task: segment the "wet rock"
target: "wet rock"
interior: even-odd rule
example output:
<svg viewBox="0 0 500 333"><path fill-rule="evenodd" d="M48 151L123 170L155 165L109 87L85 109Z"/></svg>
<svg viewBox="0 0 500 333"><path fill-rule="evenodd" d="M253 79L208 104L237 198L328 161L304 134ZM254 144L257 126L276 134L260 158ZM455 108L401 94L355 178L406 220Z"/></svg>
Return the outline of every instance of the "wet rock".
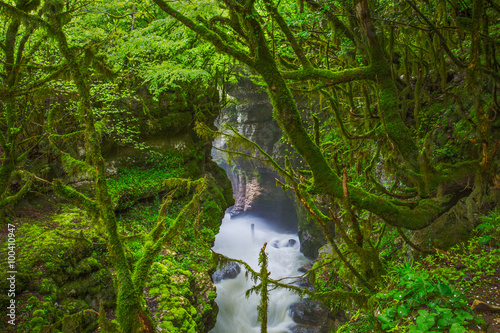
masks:
<svg viewBox="0 0 500 333"><path fill-rule="evenodd" d="M328 333L332 329L336 330L342 323L346 321L345 314L340 310L335 316L316 301L308 298L298 303L292 304L289 308L290 314L296 325L292 326L289 328L292 333Z"/></svg>
<svg viewBox="0 0 500 333"><path fill-rule="evenodd" d="M285 243L284 241L274 240L269 245L275 248L292 247L298 242L294 239L290 239Z"/></svg>
<svg viewBox="0 0 500 333"><path fill-rule="evenodd" d="M305 275L295 282L295 285L301 288L302 289L306 289L306 288L314 292L316 290L313 285L309 280L309 276ZM311 261L310 262L302 266L298 269L299 272L304 273L308 272L313 266L315 262Z"/></svg>
<svg viewBox="0 0 500 333"><path fill-rule="evenodd" d="M310 326L321 326L328 321L329 312L321 306L318 302L308 298L299 303L295 303L291 305L289 309L291 316L295 323Z"/></svg>
<svg viewBox="0 0 500 333"><path fill-rule="evenodd" d="M236 278L241 271L241 269L239 265L235 262L229 262L229 263L222 268L223 269L218 269L212 276L214 283L218 283L223 280L226 279L232 279Z"/></svg>
<svg viewBox="0 0 500 333"><path fill-rule="evenodd" d="M309 280L308 277L302 277L293 284L295 285L302 289L308 289L311 291L315 292L316 290Z"/></svg>
<svg viewBox="0 0 500 333"><path fill-rule="evenodd" d="M298 269L298 271L304 273L311 269L313 266L314 262L312 261L302 266Z"/></svg>
<svg viewBox="0 0 500 333"><path fill-rule="evenodd" d="M324 331L325 330L322 331L320 327L311 326L301 325L296 325L289 328L289 329L291 333L319 333L328 332L328 330Z"/></svg>

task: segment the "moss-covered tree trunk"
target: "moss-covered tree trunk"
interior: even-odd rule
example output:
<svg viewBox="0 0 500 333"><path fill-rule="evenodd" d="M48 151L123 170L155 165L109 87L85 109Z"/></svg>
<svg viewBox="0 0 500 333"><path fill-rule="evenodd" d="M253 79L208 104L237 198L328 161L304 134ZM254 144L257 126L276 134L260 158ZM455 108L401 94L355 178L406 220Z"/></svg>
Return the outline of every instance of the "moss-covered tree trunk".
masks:
<svg viewBox="0 0 500 333"><path fill-rule="evenodd" d="M121 329L124 333L147 332L155 332L147 308L143 308L139 292L132 281L132 273L129 267L122 242L117 230L117 222L107 184L105 165L101 150L101 135L96 131L90 96L90 85L88 69L83 67L69 48L61 26L56 25L53 32L57 41L60 52L69 64L80 96L78 111L79 116L85 128L85 143L88 163L95 168L94 180L94 187L96 195L97 209L98 214L107 231L108 241L108 249L113 266L116 271L118 291L116 314Z"/></svg>
<svg viewBox="0 0 500 333"><path fill-rule="evenodd" d="M276 20L302 65L302 69L281 73L269 48L261 23L251 1L242 6L231 0L225 1L233 16L235 24L252 51L247 53L237 43L228 41L228 37L218 30L211 30L209 25L198 24L174 9L162 0L155 0L160 8L211 42L221 51L234 57L257 71L265 81L274 109L274 116L299 154L304 158L315 177L309 193L319 193L328 194L336 198L344 198L341 178L330 166L320 148L309 135L304 127L293 96L285 79L302 80L314 79L326 82L331 85L362 80L370 80L376 82L379 90L381 120L387 134L406 163L407 169L421 193L422 198L428 196L428 185L423 180L419 150L409 130L401 118L398 106L398 97L389 62L378 42L376 33L370 18L367 1L354 1L360 29L370 49L370 66L334 71L314 68L299 45L275 6L270 0L263 1L268 11ZM379 216L391 225L414 230L423 228L429 225L454 204L455 199L450 197L448 201L421 200L418 204L410 204L406 202L375 195L356 186L348 185L351 205L367 210ZM457 178L463 176L459 173L453 176Z"/></svg>
<svg viewBox="0 0 500 333"><path fill-rule="evenodd" d="M18 121L19 116L15 95L13 91L18 83L19 73L22 66L20 59L22 59L25 44L31 33L25 33L20 42L18 37L20 26L20 20L17 18L13 18L6 29L5 40L2 44L2 48L4 60L3 64L1 88L2 105L0 109L2 113L1 117L2 121L0 136L1 157L0 176L0 210L5 206L18 200L28 189L32 182L26 183L17 194L8 196L9 187L12 176L18 166L25 158L26 154L19 154L20 135L26 122L24 121Z"/></svg>

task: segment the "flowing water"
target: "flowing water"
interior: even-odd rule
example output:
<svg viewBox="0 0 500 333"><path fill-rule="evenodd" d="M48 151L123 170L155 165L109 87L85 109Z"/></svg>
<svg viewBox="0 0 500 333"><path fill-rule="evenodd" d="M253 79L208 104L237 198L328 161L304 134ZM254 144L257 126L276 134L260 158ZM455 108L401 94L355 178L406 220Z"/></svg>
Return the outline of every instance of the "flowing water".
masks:
<svg viewBox="0 0 500 333"><path fill-rule="evenodd" d="M302 255L298 238L296 234L278 232L271 221L255 216L243 216L231 219L227 213L214 243L214 250L228 257L244 260L256 271L260 270L258 263L259 252L264 243L268 243L266 250L269 260L268 269L271 273L271 278L276 279L301 275L298 269L309 261ZM260 332L260 325L257 321L257 307L260 301L260 297L254 293L246 300L245 293L253 284L250 279L246 279L243 266L241 272L236 278L223 280L216 284L217 290L217 296L216 301L219 307L219 312L216 325L210 333L249 333ZM268 308L268 333L286 333L293 322L288 312L288 307L292 304L299 301L299 297L289 291L282 289L277 289L270 292L270 300ZM256 231L252 237L251 227L253 223Z"/></svg>

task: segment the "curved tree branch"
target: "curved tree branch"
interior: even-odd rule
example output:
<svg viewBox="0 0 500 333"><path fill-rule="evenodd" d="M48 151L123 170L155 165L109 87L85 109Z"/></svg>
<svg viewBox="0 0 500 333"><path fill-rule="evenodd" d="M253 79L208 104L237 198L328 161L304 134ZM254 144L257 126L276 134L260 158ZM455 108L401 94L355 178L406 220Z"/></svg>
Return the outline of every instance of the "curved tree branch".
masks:
<svg viewBox="0 0 500 333"><path fill-rule="evenodd" d="M155 3L164 11L173 17L181 22L187 27L196 32L209 41L218 49L223 52L250 66L253 64L253 60L243 51L234 46L231 46L224 42L220 36L206 27L202 25L197 24L193 21L174 9L163 0L154 0Z"/></svg>

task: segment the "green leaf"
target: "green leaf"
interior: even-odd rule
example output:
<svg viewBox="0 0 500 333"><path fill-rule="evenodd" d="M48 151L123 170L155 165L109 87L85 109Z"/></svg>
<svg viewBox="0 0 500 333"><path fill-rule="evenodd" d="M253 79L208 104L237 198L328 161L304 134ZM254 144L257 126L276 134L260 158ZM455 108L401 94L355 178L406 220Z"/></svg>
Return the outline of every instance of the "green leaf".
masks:
<svg viewBox="0 0 500 333"><path fill-rule="evenodd" d="M425 310L419 310L418 313L419 313L419 317L417 317L416 322L418 326L418 329L424 331L424 332L428 330L435 324L435 320L436 314L433 313L431 314Z"/></svg>
<svg viewBox="0 0 500 333"><path fill-rule="evenodd" d="M390 309L389 307L386 311L387 315L393 318L394 317L395 317L397 313L396 309L391 307Z"/></svg>
<svg viewBox="0 0 500 333"><path fill-rule="evenodd" d="M424 333L424 332L418 329L417 326L413 325L411 325L409 329L409 332L407 333Z"/></svg>
<svg viewBox="0 0 500 333"><path fill-rule="evenodd" d="M451 295L452 297L453 293L451 289L448 285L444 284L439 284L437 287L437 288L441 294L441 295L450 297Z"/></svg>
<svg viewBox="0 0 500 333"><path fill-rule="evenodd" d="M395 294L394 297L395 300L401 300L405 297L407 293L405 292L399 292Z"/></svg>
<svg viewBox="0 0 500 333"><path fill-rule="evenodd" d="M382 323L388 325L392 324L393 319L386 314L388 313L384 313L380 315L376 318Z"/></svg>
<svg viewBox="0 0 500 333"><path fill-rule="evenodd" d="M462 326L457 323L454 323L451 327L449 333L465 333L466 331L466 329Z"/></svg>
<svg viewBox="0 0 500 333"><path fill-rule="evenodd" d="M463 322L467 320L472 320L473 318L473 316L469 313L461 309L457 309L459 310L455 310L455 315L458 317L456 318L462 322Z"/></svg>
<svg viewBox="0 0 500 333"><path fill-rule="evenodd" d="M410 308L405 305L399 305L398 308L397 312L399 317L406 317L408 316L410 312Z"/></svg>

